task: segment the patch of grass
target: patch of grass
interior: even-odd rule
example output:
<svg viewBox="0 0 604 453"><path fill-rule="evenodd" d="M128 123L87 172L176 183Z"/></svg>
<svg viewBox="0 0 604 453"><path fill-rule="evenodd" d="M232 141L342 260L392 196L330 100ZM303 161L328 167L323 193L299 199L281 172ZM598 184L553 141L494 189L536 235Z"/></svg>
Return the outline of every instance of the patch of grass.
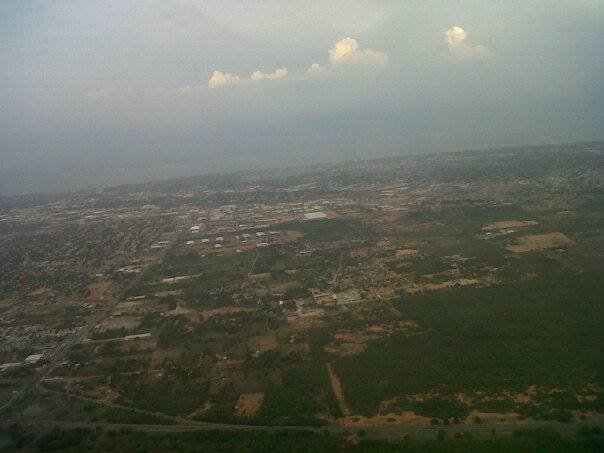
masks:
<svg viewBox="0 0 604 453"><path fill-rule="evenodd" d="M353 240L358 240L363 241L374 238L375 234L371 228L365 224L357 220L345 219L324 219L320 220L299 222L288 222L280 225L281 229L293 231L299 231L305 234L303 240L311 242L335 242Z"/></svg>
<svg viewBox="0 0 604 453"><path fill-rule="evenodd" d="M186 379L182 378L153 382L149 383L139 379L124 379L120 384L121 395L119 400L121 404L128 405L154 412L158 412L170 415L187 415L205 403L208 397L208 382L200 379Z"/></svg>

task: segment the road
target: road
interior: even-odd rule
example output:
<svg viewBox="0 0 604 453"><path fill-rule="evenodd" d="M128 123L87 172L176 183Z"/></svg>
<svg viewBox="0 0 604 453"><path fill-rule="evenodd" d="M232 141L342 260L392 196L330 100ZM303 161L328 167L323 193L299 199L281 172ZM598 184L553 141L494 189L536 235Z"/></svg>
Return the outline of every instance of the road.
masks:
<svg viewBox="0 0 604 453"><path fill-rule="evenodd" d="M253 270L257 261L258 260L260 251L258 250L257 249L255 257L251 265L248 273L248 277L252 275Z"/></svg>
<svg viewBox="0 0 604 453"><path fill-rule="evenodd" d="M470 433L475 437L510 437L519 429L535 429L552 427L564 436L573 436L581 425L578 421L565 424L553 422L538 421L524 422L520 424L515 422L498 424L493 435L493 426L483 425L457 425L426 427L405 426L403 425L343 427L330 425L321 427L295 426L240 425L198 422L193 424L162 425L109 423L100 422L38 420L27 418L13 418L0 421L0 427L8 427L14 424L24 426L51 429L55 427L66 429L85 428L93 429L97 427L106 430L126 430L141 432L166 433L176 433L215 430L225 430L275 432L286 430L315 432L319 434L328 433L332 435L346 435L357 433L362 429L368 438L390 440L402 439L408 435L417 440L430 440L436 438L441 430L451 437L458 433Z"/></svg>

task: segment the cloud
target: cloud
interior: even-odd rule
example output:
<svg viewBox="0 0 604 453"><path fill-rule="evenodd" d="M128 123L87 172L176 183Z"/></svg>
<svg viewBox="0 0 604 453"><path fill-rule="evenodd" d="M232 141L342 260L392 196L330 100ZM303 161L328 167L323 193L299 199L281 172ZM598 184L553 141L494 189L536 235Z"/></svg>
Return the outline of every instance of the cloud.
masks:
<svg viewBox="0 0 604 453"><path fill-rule="evenodd" d="M367 70L374 72L388 65L389 59L386 54L369 48L359 49L358 41L352 37L347 37L335 43L329 51L329 60L327 65L322 65L318 63L314 63L303 73L294 74L293 79L304 79L351 74L355 73L360 74ZM276 81L284 79L289 76L288 68L282 67L271 73L265 73L259 70L253 71L249 78L242 78L236 75L215 70L207 83L207 88L212 89L233 85L249 84L264 81ZM178 89L179 93L189 93L198 91L198 87L185 86Z"/></svg>
<svg viewBox="0 0 604 453"><path fill-rule="evenodd" d="M317 63L314 63L306 70L305 75L307 77L318 77L324 75L326 75L328 71L325 67Z"/></svg>
<svg viewBox="0 0 604 453"><path fill-rule="evenodd" d="M288 69L284 67L276 70L272 73L264 73L258 70L253 72L251 76L251 80L257 81L266 80L279 80L285 78L288 74Z"/></svg>
<svg viewBox="0 0 604 453"><path fill-rule="evenodd" d="M489 49L481 45L471 46L466 43L466 39L467 35L465 30L459 26L455 26L444 33L444 38L450 54L458 60L463 61L474 59L484 58L490 55Z"/></svg>
<svg viewBox="0 0 604 453"><path fill-rule="evenodd" d="M332 65L353 65L364 64L382 66L386 65L388 62L388 56L384 53L367 48L359 51L357 39L347 37L337 42L329 52L329 60Z"/></svg>
<svg viewBox="0 0 604 453"><path fill-rule="evenodd" d="M342 76L356 74L366 74L368 71L374 73L383 69L389 62L389 58L387 54L369 48L363 49L359 49L359 45L357 40L348 36L335 43L333 47L329 50L329 61L328 65L324 66L318 63L314 63L304 72L304 78L315 78L329 76Z"/></svg>
<svg viewBox="0 0 604 453"><path fill-rule="evenodd" d="M241 82L241 80L238 76L227 73L224 73L218 70L215 70L212 75L208 82L208 87L212 89L213 88L237 84Z"/></svg>
<svg viewBox="0 0 604 453"><path fill-rule="evenodd" d="M240 78L239 76L216 70L213 73L206 86L211 89L232 85L247 84L254 82L265 81L274 81L284 79L288 74L287 68L283 67L277 69L271 73L264 73L258 70L253 72L249 78Z"/></svg>

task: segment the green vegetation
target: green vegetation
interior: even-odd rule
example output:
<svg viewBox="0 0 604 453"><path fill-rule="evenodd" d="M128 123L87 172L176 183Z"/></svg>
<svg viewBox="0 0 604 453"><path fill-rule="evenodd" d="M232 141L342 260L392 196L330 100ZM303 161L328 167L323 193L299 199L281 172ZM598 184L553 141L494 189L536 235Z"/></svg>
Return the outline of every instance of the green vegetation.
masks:
<svg viewBox="0 0 604 453"><path fill-rule="evenodd" d="M373 414L381 401L404 395L436 391L443 395L461 392L472 394L478 390L496 393L503 390L523 392L529 385L539 385L551 388L570 388L577 392L589 383L602 385L604 381L604 313L601 305L602 283L593 275L551 275L547 278L541 278L512 285L482 288L461 288L404 298L399 304L400 309L426 329L424 335L409 336L395 335L370 344L359 356L338 359L336 366L350 405L361 414ZM554 394L547 403L548 407L567 409L568 403ZM584 406L600 410L589 403L582 405L577 403L573 408ZM451 416L450 411L443 409L443 416Z"/></svg>
<svg viewBox="0 0 604 453"><path fill-rule="evenodd" d="M339 242L355 240L360 241L365 241L375 237L375 233L365 224L357 220L339 219L324 219L320 220L283 223L279 225L280 229L295 231L301 231L304 235L304 241L309 242Z"/></svg>
<svg viewBox="0 0 604 453"><path fill-rule="evenodd" d="M405 397L398 398L387 406L387 411L392 411L399 412L405 410L411 410L417 414L429 417L440 417L447 421L451 418L459 419L464 418L469 415L471 409L469 405L454 398L440 397L427 397L419 401ZM438 425L438 419L434 418L437 423Z"/></svg>
<svg viewBox="0 0 604 453"><path fill-rule="evenodd" d="M270 351L248 361L247 368L251 376L257 375L264 376L267 382L267 389L264 402L256 420L263 423L283 425L320 425L325 424L325 417L339 417L341 413L336 399L332 391L325 363L318 349L313 348L310 357L297 353L283 355L276 351ZM278 373L279 379L269 379L275 372Z"/></svg>
<svg viewBox="0 0 604 453"><path fill-rule="evenodd" d="M206 380L183 377L158 380L154 382L148 382L138 379L123 379L118 383L122 396L119 403L154 412L158 412L170 415L187 415L204 404L208 396L208 384Z"/></svg>
<svg viewBox="0 0 604 453"><path fill-rule="evenodd" d="M432 440L414 440L412 436L406 436L403 440L387 441L372 439L363 430L357 433L359 443L349 443L342 435L295 430L260 431L240 430L172 433L133 432L128 430L112 431L84 428L65 430L56 428L51 431L37 435L14 425L4 432L0 431L0 442L4 435L10 444L9 450L25 447L39 451L76 451L163 452L167 451L224 452L264 452L269 451L310 452L462 452L507 451L522 452L586 452L601 451L604 446L601 431L588 426L583 427L575 436L564 438L553 430L545 429L516 431L513 437L477 437L467 433L458 433L454 436L447 436L445 432L438 432Z"/></svg>

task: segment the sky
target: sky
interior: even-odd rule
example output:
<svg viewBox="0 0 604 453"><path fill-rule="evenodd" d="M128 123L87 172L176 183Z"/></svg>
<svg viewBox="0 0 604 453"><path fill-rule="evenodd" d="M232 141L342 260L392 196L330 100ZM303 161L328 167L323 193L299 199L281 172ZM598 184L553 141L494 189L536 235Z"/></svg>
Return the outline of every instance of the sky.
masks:
<svg viewBox="0 0 604 453"><path fill-rule="evenodd" d="M389 1L261 0L3 0L0 4L0 194L67 189L88 184L96 186L228 170L467 149L604 139L604 0L530 1L407 0Z"/></svg>

